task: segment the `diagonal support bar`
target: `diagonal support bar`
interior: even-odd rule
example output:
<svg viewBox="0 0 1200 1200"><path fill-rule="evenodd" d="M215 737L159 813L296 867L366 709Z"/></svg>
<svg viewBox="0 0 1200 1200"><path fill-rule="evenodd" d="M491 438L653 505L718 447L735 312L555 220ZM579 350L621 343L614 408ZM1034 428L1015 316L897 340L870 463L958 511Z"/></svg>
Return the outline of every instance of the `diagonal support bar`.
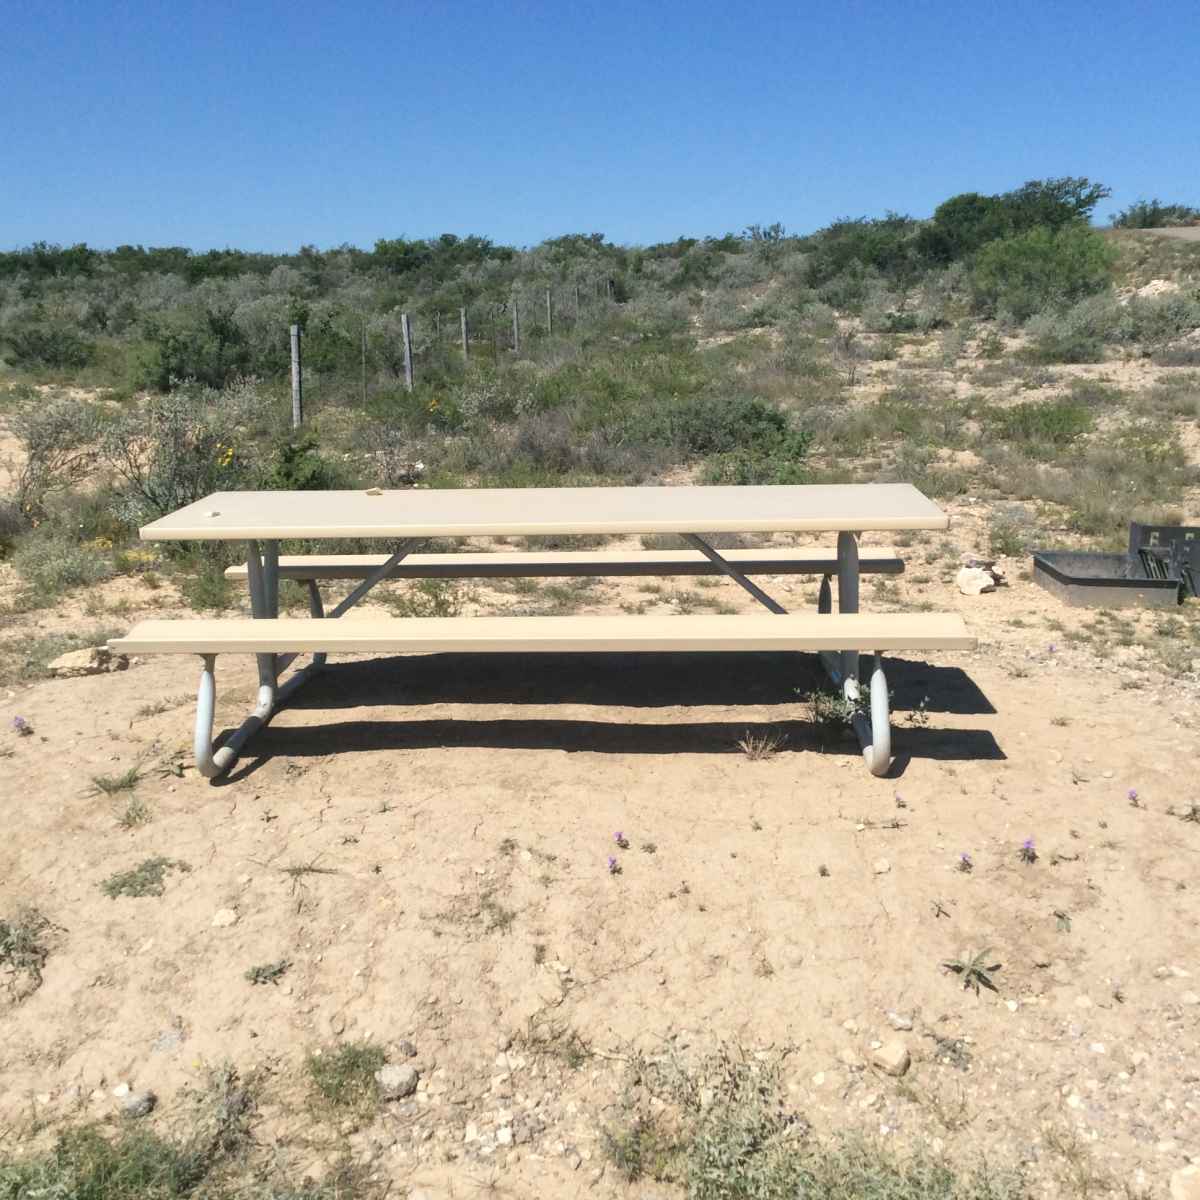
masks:
<svg viewBox="0 0 1200 1200"><path fill-rule="evenodd" d="M787 611L768 594L723 557L712 547L696 534L683 534L682 537L708 558L725 574L750 594L770 611L776 614L785 615Z"/></svg>

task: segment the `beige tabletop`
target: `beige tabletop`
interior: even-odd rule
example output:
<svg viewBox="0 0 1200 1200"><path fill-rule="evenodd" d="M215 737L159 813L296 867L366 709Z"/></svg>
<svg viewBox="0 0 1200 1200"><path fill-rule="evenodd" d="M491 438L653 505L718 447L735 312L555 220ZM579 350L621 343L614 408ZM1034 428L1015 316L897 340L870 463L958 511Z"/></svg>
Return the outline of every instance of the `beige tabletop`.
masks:
<svg viewBox="0 0 1200 1200"><path fill-rule="evenodd" d="M949 520L940 508L910 484L839 484L774 486L529 488L525 489L407 489L403 490L218 492L141 528L141 537L148 540L233 540L238 539L436 537L505 535L932 530L945 529Z"/></svg>

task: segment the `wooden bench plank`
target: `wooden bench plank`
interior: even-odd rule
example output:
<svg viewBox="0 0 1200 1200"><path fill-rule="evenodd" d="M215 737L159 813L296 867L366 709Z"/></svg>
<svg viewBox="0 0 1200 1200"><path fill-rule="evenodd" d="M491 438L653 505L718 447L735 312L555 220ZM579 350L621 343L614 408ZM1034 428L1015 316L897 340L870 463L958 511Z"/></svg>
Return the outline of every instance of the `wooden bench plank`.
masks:
<svg viewBox="0 0 1200 1200"><path fill-rule="evenodd" d="M401 561L388 578L492 578L525 577L719 575L720 569L697 550L669 551L513 552L477 553L415 553ZM721 555L745 574L837 574L837 551L818 548L720 550ZM296 580L363 579L384 564L389 556L376 554L280 555L279 577ZM860 572L864 574L898 574L904 571L904 562L892 548L864 547L860 549ZM225 577L244 581L249 571L244 563L226 568Z"/></svg>
<svg viewBox="0 0 1200 1200"><path fill-rule="evenodd" d="M952 650L975 649L976 642L957 613L844 614L753 614L746 615L520 616L421 618L350 618L326 621L302 618L165 620L142 621L127 636L110 641L112 651L129 654L179 653L420 652L525 653L534 652L751 651L943 649Z"/></svg>

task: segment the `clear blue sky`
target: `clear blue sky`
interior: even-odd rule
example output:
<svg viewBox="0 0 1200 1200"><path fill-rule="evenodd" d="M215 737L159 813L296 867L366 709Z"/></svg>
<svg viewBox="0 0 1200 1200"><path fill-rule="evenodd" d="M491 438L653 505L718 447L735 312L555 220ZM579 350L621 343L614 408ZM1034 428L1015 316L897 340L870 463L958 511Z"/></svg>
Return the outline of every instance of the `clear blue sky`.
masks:
<svg viewBox="0 0 1200 1200"><path fill-rule="evenodd" d="M642 243L778 221L802 233L843 215L876 215L889 208L921 216L955 192L1005 190L1030 178L1079 173L1114 188L1099 217L1143 195L1200 205L1200 4L1195 0L833 0L728 4L668 0L334 3L4 0L0 68L0 248L45 240L109 247L123 242L275 250L453 231L524 245L565 232L602 231L615 241Z"/></svg>

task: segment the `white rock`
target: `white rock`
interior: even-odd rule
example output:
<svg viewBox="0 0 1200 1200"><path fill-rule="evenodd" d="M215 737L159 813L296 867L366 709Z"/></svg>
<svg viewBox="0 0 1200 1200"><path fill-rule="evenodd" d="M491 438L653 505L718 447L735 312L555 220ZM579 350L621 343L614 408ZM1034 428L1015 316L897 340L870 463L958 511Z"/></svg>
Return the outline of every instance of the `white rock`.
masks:
<svg viewBox="0 0 1200 1200"><path fill-rule="evenodd" d="M890 1075L901 1076L908 1070L911 1062L910 1054L904 1041L900 1039L892 1039L881 1046L872 1053L871 1060L876 1067Z"/></svg>
<svg viewBox="0 0 1200 1200"><path fill-rule="evenodd" d="M112 1094L114 1097L119 1099L129 1095L131 1089L129 1083L121 1083L112 1090Z"/></svg>
<svg viewBox="0 0 1200 1200"><path fill-rule="evenodd" d="M1191 1006L1200 1005L1200 995L1193 991L1186 991L1180 995L1179 999L1181 1004Z"/></svg>
<svg viewBox="0 0 1200 1200"><path fill-rule="evenodd" d="M997 582L991 571L980 567L963 566L956 575L956 585L961 594L975 596L995 590Z"/></svg>
<svg viewBox="0 0 1200 1200"><path fill-rule="evenodd" d="M59 678L81 677L126 669L129 664L126 655L113 655L106 647L101 646L64 653L50 663L48 669L53 676Z"/></svg>
<svg viewBox="0 0 1200 1200"><path fill-rule="evenodd" d="M386 1064L374 1074L381 1097L386 1100L402 1099L410 1095L416 1090L419 1078L417 1070L409 1065Z"/></svg>
<svg viewBox="0 0 1200 1200"><path fill-rule="evenodd" d="M157 1103L157 1097L154 1092L147 1090L132 1093L121 1103L121 1110L123 1115L130 1118L139 1118L148 1115L155 1107Z"/></svg>
<svg viewBox="0 0 1200 1200"><path fill-rule="evenodd" d="M879 858L873 864L873 872L878 875L889 873L891 869L889 861L885 858Z"/></svg>
<svg viewBox="0 0 1200 1200"><path fill-rule="evenodd" d="M892 1028L898 1031L911 1031L913 1027L913 1017L890 1010L889 1009L886 1013L887 1021Z"/></svg>
<svg viewBox="0 0 1200 1200"><path fill-rule="evenodd" d="M512 1144L513 1140L513 1132L510 1126L502 1126L496 1132L496 1140L499 1145L508 1146Z"/></svg>
<svg viewBox="0 0 1200 1200"><path fill-rule="evenodd" d="M239 918L237 911L231 908L221 908L213 915L211 923L213 927L221 928L230 927L234 925L238 922Z"/></svg>

